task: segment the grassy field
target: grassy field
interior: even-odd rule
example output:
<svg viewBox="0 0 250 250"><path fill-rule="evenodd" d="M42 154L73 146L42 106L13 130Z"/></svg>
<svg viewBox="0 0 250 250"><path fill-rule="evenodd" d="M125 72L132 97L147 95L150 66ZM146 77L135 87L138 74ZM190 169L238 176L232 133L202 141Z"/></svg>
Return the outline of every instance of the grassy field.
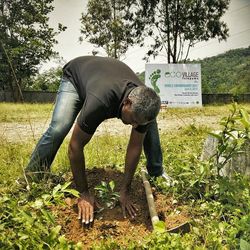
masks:
<svg viewBox="0 0 250 250"><path fill-rule="evenodd" d="M17 175L21 174L26 164L38 138L33 138L29 140L24 140L10 143L2 136L0 143L0 167L0 183L5 183L4 187L10 187ZM122 135L116 136L110 136L109 133L105 133L100 136L94 137L91 142L87 147L86 160L88 167L113 165L122 167L124 160L124 153L126 149L128 138ZM192 128L184 124L183 129L172 134L172 131L161 131L161 138L163 151L165 154L164 160L166 166L171 165L171 155L167 153L171 150L176 150L183 157L191 152L195 152L198 156L201 150L202 141L211 127L209 127L209 122L204 118L204 124L198 127L200 137L192 136ZM50 119L53 108L53 104L22 104L0 103L0 123L12 123L16 125L16 123L26 123L24 124L39 122L44 123L44 121ZM164 109L159 115L159 120L164 121L173 120L173 116L178 119L193 118L201 116L207 117L211 116L215 117L224 115L229 113L230 104L223 106L208 106L203 108L181 109ZM69 164L67 154L68 139L66 139L59 151L52 167L53 171L64 171L69 170ZM192 139L188 136L184 136L186 130L190 130ZM243 106L250 111L250 105ZM143 158L141 162L143 163Z"/></svg>
<svg viewBox="0 0 250 250"><path fill-rule="evenodd" d="M49 119L52 113L53 109L53 104L49 103L50 104L22 104L4 103L0 103L0 123L7 122L11 123L14 122L28 122L39 121ZM202 115L206 116L225 115L229 113L230 104L225 105L208 105L201 108L189 108L185 109L181 108L167 108L162 110L159 115L159 119L167 119L172 116L177 115L184 118L189 117ZM240 107L244 107L250 113L250 104L245 104L240 104Z"/></svg>
<svg viewBox="0 0 250 250"><path fill-rule="evenodd" d="M29 122L42 120L47 119L49 118L53 110L53 104L22 104L4 103L0 103L0 111L1 109L0 118L0 122L25 122Z"/></svg>
<svg viewBox="0 0 250 250"><path fill-rule="evenodd" d="M230 104L221 106L207 106L203 108L185 109L167 109L162 111L159 116L160 120L169 120L175 117L179 119L194 118L190 124L184 122L182 126L170 131L160 130L164 161L164 167L166 171L175 181L174 187L169 188L156 181L156 185L167 195L173 197L179 202L187 204L191 208L194 219L190 233L184 235L176 234L166 234L162 235L158 233L153 234L140 245L135 242L128 245L126 249L249 249L250 227L250 206L249 179L242 176L237 175L231 179L218 177L213 172L211 163L201 163L199 159L204 141L209 131L213 130L213 125L209 123L210 117L215 117L219 119L230 114ZM0 139L0 190L2 198L0 200L0 214L2 213L0 229L0 248L9 249L17 248L30 249L36 238L43 231L38 228L43 218L47 212L32 214L37 217L37 232L30 241L28 239L23 243L26 236L22 235L23 225L29 222L16 218L21 215L25 217L25 212L21 212L22 203L18 211L14 209L19 200L28 199L33 205L25 204L24 209L34 206L34 199L41 196L44 191L36 185L28 194L24 192L17 193L17 187L14 180L21 175L37 140L25 140L21 142L9 142L3 135ZM122 135L115 136L104 133L93 138L86 148L86 164L89 169L96 167L101 168L109 167L123 170L124 159L128 138ZM0 123L25 123L43 121L50 118L53 105L49 104L7 104L0 104ZM47 249L77 249L78 247L75 243L71 243L62 238L60 230L56 231L56 226L52 225L45 230ZM52 167L52 171L57 174L70 172L70 168L67 153L68 138L66 139L59 151ZM98 249L120 249L116 242L108 243L95 248ZM195 124L195 117L204 116L204 123ZM240 105L250 113L250 104ZM142 155L139 168L145 164L145 157ZM18 221L16 232L12 231L14 221ZM9 214L4 213L4 209L9 210Z"/></svg>

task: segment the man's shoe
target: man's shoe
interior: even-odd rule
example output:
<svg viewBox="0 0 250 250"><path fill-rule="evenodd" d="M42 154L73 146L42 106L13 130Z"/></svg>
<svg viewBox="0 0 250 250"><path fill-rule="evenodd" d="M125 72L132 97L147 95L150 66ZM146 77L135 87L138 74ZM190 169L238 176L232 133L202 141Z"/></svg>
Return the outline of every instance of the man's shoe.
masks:
<svg viewBox="0 0 250 250"><path fill-rule="evenodd" d="M171 186L173 186L173 180L170 176L165 173L167 172L163 172L161 176L164 180L164 181L166 184L166 185L170 187Z"/></svg>

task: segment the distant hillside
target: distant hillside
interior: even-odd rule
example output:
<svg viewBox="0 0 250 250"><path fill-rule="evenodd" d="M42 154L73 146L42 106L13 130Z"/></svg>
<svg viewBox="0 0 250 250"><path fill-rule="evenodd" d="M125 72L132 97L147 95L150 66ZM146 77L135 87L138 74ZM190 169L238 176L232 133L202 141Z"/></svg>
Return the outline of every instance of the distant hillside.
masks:
<svg viewBox="0 0 250 250"><path fill-rule="evenodd" d="M200 60L194 60L187 63L201 63L202 79L202 93L231 93L235 94L250 93L250 47L247 48L231 50L227 52L213 57L207 58ZM145 78L145 71L139 75L139 77L143 82Z"/></svg>
<svg viewBox="0 0 250 250"><path fill-rule="evenodd" d="M192 63L200 63L202 72L202 87L203 93L231 93L235 94L246 93L250 93L250 47L247 48L231 50L223 54L208 58L202 60L192 61Z"/></svg>

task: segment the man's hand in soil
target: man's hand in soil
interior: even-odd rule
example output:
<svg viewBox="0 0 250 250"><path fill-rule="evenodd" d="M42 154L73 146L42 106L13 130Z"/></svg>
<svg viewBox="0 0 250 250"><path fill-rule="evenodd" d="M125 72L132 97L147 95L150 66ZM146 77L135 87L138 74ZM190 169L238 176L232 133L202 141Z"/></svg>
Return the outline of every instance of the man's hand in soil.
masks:
<svg viewBox="0 0 250 250"><path fill-rule="evenodd" d="M119 199L122 210L122 212L125 219L126 217L126 213L129 212L127 213L131 216L132 220L136 215L137 208L136 210L136 208L132 203L129 198L129 196L127 192L125 192L121 191L120 193L120 197Z"/></svg>
<svg viewBox="0 0 250 250"><path fill-rule="evenodd" d="M79 199L78 197L78 219L82 221L83 224L88 224L92 222L93 222L94 216L94 209L95 201L94 196L88 193L82 193L80 197Z"/></svg>

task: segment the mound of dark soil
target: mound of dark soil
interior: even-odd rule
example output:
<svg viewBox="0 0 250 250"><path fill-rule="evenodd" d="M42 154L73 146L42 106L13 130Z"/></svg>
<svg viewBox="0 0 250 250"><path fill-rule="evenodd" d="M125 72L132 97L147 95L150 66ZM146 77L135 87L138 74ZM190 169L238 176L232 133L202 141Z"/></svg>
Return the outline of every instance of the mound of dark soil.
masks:
<svg viewBox="0 0 250 250"><path fill-rule="evenodd" d="M138 210L137 215L135 219L128 218L124 219L119 205L112 209L105 209L98 213L95 213L95 217L93 225L88 228L83 227L77 218L77 200L68 198L66 200L67 206L61 207L58 206L53 208L53 212L57 215L57 223L62 226L62 230L67 239L77 242L82 241L85 249L100 242L100 240L113 239L123 246L129 240L139 242L147 235L151 233L152 227L142 179L134 178L131 193L131 198ZM166 229L169 229L177 226L189 220L187 209L180 207L173 207L171 199L159 193L154 192L157 211L161 220L165 221ZM94 190L94 187L98 185L103 181L108 182L112 180L115 182L117 191L118 191L123 177L123 173L110 169L104 169L96 168L91 170L87 171L88 181L90 190Z"/></svg>

